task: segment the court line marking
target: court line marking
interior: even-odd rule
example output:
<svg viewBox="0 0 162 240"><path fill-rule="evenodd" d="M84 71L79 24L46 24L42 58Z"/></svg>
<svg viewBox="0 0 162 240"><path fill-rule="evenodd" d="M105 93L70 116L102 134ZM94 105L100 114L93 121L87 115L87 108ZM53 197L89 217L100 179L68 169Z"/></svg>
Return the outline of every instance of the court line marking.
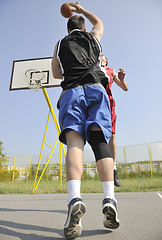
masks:
<svg viewBox="0 0 162 240"><path fill-rule="evenodd" d="M162 195L159 193L157 193L161 199L162 199Z"/></svg>

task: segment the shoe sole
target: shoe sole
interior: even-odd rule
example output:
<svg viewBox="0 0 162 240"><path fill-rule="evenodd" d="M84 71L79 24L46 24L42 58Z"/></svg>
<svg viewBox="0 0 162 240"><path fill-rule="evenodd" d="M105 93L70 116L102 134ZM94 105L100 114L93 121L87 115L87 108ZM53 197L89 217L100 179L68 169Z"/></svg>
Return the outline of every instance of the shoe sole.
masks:
<svg viewBox="0 0 162 240"><path fill-rule="evenodd" d="M114 184L116 187L120 187L121 185L121 183L118 173L116 175L114 172Z"/></svg>
<svg viewBox="0 0 162 240"><path fill-rule="evenodd" d="M119 226L119 219L117 217L117 212L115 207L111 204L105 204L103 208L103 214L105 215L106 219L103 223L106 228L115 229L117 229Z"/></svg>
<svg viewBox="0 0 162 240"><path fill-rule="evenodd" d="M120 187L121 185L121 184L120 180L116 179L114 179L114 184L116 187Z"/></svg>
<svg viewBox="0 0 162 240"><path fill-rule="evenodd" d="M85 214L86 210L85 204L82 202L76 202L72 207L69 213L69 216L66 223L64 227L64 234L66 238L67 239L71 239L71 240L76 238L80 235L82 231L81 220L82 216Z"/></svg>

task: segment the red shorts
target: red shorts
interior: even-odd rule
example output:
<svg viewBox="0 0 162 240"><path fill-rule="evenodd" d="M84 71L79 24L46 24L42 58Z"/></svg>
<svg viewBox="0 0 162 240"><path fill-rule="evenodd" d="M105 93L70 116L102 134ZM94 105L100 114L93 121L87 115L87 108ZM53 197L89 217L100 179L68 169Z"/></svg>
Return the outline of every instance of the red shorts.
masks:
<svg viewBox="0 0 162 240"><path fill-rule="evenodd" d="M112 133L115 134L116 132L116 121L117 117L115 113L115 101L112 96L108 95L110 103L111 115L111 119L112 129Z"/></svg>

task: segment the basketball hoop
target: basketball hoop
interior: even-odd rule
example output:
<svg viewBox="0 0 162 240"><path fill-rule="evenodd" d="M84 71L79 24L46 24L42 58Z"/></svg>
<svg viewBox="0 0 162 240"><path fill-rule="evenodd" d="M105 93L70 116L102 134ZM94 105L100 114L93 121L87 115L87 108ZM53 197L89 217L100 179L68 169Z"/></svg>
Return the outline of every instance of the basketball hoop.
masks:
<svg viewBox="0 0 162 240"><path fill-rule="evenodd" d="M28 88L38 91L41 88L42 84L42 80L44 79L45 75L41 70L34 69L30 69L26 71L25 74L26 77L28 81Z"/></svg>

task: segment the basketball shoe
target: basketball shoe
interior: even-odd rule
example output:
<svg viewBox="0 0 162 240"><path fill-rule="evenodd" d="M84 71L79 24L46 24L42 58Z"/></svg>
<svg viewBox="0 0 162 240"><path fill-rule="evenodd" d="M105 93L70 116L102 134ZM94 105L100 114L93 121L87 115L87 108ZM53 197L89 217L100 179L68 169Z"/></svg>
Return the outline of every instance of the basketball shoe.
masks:
<svg viewBox="0 0 162 240"><path fill-rule="evenodd" d="M119 227L119 220L117 216L117 210L116 203L113 199L107 198L105 198L102 203L103 207L102 211L104 215L104 221L103 223L106 228L115 229Z"/></svg>
<svg viewBox="0 0 162 240"><path fill-rule="evenodd" d="M117 170L114 170L114 184L116 187L120 187L121 183L118 172Z"/></svg>
<svg viewBox="0 0 162 240"><path fill-rule="evenodd" d="M71 240L76 238L81 234L82 230L81 219L83 215L84 215L86 211L86 207L81 198L73 198L68 205L68 212L66 221L64 227L64 234L66 239L70 239Z"/></svg>

